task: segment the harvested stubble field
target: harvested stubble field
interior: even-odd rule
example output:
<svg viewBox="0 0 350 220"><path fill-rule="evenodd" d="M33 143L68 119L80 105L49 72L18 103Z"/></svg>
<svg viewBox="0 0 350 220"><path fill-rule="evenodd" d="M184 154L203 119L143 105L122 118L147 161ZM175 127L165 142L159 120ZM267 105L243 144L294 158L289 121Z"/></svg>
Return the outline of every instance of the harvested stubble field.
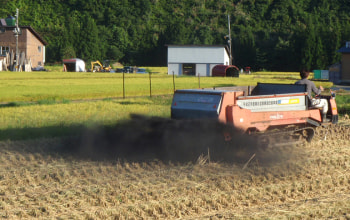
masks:
<svg viewBox="0 0 350 220"><path fill-rule="evenodd" d="M244 164L232 162L209 161L205 156L199 156L197 162L175 163L158 160L136 161L83 159L63 149L61 139L40 139L28 141L4 141L0 143L0 217L11 219L31 218L50 219L327 219L350 219L350 128L343 126L332 126L326 131L320 132L312 143L286 148L278 153L280 159L266 160L269 152L262 154L259 159L253 159L248 165L246 169L242 169Z"/></svg>

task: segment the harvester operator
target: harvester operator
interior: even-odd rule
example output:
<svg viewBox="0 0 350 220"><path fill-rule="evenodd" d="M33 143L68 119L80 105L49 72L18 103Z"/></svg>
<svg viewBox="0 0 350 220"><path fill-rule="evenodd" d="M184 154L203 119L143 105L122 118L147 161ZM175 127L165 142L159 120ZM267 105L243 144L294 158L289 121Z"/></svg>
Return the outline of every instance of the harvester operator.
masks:
<svg viewBox="0 0 350 220"><path fill-rule="evenodd" d="M301 84L306 85L306 87L308 95L309 100L312 107L321 108L322 108L322 118L323 122L327 122L326 116L328 109L328 103L326 99L314 98L312 97L312 93L313 91L316 95L316 96L320 95L323 90L324 92L324 89L321 85L318 89L312 81L308 80L309 74L309 72L305 71L301 71L300 74L301 80L298 81L294 83L297 84Z"/></svg>

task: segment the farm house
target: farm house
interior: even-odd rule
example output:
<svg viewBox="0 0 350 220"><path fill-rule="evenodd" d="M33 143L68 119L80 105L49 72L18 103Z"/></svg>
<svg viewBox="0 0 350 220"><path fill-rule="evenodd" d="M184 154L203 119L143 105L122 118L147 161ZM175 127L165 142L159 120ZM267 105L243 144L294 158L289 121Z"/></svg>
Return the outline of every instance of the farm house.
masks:
<svg viewBox="0 0 350 220"><path fill-rule="evenodd" d="M43 67L45 63L45 47L48 43L30 26L19 26L18 45L18 51L22 58L26 60L30 60L32 67ZM16 53L16 38L14 34L14 31L16 27L15 24L16 22L14 17L9 16L5 19L0 19L0 60L6 60L6 53ZM5 61L9 64L13 62L14 58L10 58Z"/></svg>
<svg viewBox="0 0 350 220"><path fill-rule="evenodd" d="M212 70L215 66L220 64L225 65L229 65L229 50L227 46L223 45L167 45L168 49L168 75L182 75L205 76L212 76Z"/></svg>

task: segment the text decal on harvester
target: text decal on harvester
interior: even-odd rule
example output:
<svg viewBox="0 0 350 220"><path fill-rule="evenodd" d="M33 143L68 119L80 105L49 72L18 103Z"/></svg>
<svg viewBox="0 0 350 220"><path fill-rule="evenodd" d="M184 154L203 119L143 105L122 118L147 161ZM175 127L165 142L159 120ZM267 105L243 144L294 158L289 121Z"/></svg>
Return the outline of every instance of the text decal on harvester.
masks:
<svg viewBox="0 0 350 220"><path fill-rule="evenodd" d="M282 100L278 100L278 104L280 105L293 104L299 104L300 102L300 100L298 99L291 99L287 100L289 99L286 99Z"/></svg>
<svg viewBox="0 0 350 220"><path fill-rule="evenodd" d="M279 119L283 119L283 114L281 114L277 113L277 114L270 115L270 119L275 120Z"/></svg>

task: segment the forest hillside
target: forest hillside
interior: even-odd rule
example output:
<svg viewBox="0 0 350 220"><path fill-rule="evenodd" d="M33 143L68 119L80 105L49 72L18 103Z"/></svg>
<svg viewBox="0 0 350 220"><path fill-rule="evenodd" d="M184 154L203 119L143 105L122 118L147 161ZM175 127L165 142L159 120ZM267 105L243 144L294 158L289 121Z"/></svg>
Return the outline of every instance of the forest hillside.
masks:
<svg viewBox="0 0 350 220"><path fill-rule="evenodd" d="M232 41L233 63L239 67L250 66L255 70L296 71L302 68L311 69L323 69L340 60L340 54L336 51L344 45L346 40L350 40L350 5L347 0L194 0L138 0L132 1L120 0L2 0L3 4L0 9L0 17L4 18L10 15L14 16L17 8L19 9L19 25L31 25L48 42L46 59L48 63L60 62L63 58L78 57L86 61L97 60L115 60L127 65L165 66L166 62L167 51L166 44L192 44L223 45L228 43L226 36L228 32L228 14L230 18Z"/></svg>

